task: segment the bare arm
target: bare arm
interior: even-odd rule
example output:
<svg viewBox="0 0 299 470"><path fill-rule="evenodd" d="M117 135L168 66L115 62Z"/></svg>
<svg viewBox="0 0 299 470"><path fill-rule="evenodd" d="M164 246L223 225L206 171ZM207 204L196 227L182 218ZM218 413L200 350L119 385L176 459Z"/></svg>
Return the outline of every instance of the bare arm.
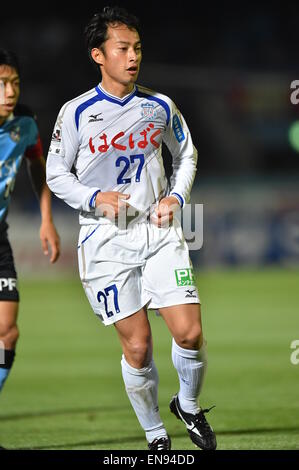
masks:
<svg viewBox="0 0 299 470"><path fill-rule="evenodd" d="M37 196L40 205L41 219L40 236L42 248L45 255L49 255L49 246L51 251L50 262L53 263L57 260L60 254L60 240L52 219L51 200L51 194L46 182L46 167L44 158L35 158L37 159L27 160L28 170L33 188Z"/></svg>

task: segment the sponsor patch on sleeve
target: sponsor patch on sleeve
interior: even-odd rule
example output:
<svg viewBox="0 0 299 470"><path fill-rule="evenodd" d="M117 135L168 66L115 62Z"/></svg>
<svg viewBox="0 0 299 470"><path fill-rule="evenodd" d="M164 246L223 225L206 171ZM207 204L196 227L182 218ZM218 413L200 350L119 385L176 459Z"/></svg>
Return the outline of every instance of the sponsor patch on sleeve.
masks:
<svg viewBox="0 0 299 470"><path fill-rule="evenodd" d="M185 135L182 126L181 122L178 115L176 113L173 117L172 121L174 133L177 140L180 144L184 139L185 141Z"/></svg>
<svg viewBox="0 0 299 470"><path fill-rule="evenodd" d="M56 122L52 136L49 152L53 154L56 154L61 156L64 157L64 153L62 145L62 120L61 116L58 116L58 118Z"/></svg>

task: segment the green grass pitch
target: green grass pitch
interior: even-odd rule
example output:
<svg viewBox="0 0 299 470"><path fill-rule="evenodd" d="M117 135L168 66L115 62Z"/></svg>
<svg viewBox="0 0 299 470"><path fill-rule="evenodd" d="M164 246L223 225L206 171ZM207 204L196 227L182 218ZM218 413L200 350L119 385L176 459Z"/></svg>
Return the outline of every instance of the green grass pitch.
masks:
<svg viewBox="0 0 299 470"><path fill-rule="evenodd" d="M14 368L0 397L0 444L10 449L146 449L145 439L124 390L120 367L121 351L114 327L104 327L91 311L78 278L55 280L28 280L20 278L21 304L19 322L21 333ZM295 270L282 270L238 271L207 271L197 274L202 303L203 325L208 344L209 366L200 402L205 407L216 406L207 416L217 434L218 449L299 449L299 366L291 363L291 342L299 337L299 272ZM188 437L184 427L168 410L169 400L178 387L177 377L171 362L171 338L162 320L150 312L154 341L154 353L160 376L159 398L161 415L172 438L174 450L195 449Z"/></svg>

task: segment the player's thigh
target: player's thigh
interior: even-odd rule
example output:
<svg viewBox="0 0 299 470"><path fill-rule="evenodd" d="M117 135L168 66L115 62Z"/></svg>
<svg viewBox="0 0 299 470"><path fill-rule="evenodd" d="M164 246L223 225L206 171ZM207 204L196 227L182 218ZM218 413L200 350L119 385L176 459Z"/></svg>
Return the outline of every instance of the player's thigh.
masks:
<svg viewBox="0 0 299 470"><path fill-rule="evenodd" d="M16 327L17 322L18 310L19 303L18 302L10 301L1 301L0 299L0 336L1 338L5 336Z"/></svg>
<svg viewBox="0 0 299 470"><path fill-rule="evenodd" d="M202 345L203 339L200 304L184 304L180 305L175 305L168 307L160 308L159 311L177 344L183 347L194 349L198 349Z"/></svg>

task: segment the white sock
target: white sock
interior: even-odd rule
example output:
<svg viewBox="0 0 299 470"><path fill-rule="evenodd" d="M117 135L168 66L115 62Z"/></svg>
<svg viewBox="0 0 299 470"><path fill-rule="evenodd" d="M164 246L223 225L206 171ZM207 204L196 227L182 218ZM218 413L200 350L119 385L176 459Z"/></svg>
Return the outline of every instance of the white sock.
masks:
<svg viewBox="0 0 299 470"><path fill-rule="evenodd" d="M153 358L148 366L140 369L136 369L129 365L123 354L121 362L123 379L128 396L137 417L141 426L145 431L148 442L152 442L156 438L168 436L160 416L158 405L158 385L159 381L158 374Z"/></svg>
<svg viewBox="0 0 299 470"><path fill-rule="evenodd" d="M175 340L173 338L172 345L172 361L178 373L180 385L178 396L181 407L186 412L195 414L199 412L199 407L197 400L200 393L207 365L207 359L204 342L199 350L191 350L182 348L176 344Z"/></svg>

